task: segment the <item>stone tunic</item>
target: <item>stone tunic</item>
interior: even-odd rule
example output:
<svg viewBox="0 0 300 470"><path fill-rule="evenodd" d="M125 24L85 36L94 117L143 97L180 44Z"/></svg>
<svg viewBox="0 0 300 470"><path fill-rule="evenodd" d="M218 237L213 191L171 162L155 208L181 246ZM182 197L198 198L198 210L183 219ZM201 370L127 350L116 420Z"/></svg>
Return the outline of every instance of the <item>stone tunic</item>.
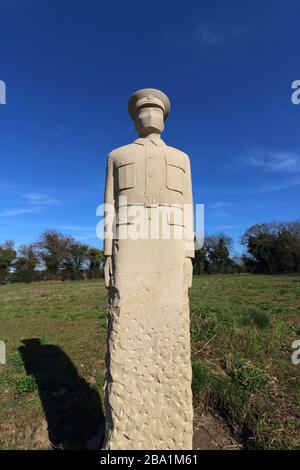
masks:
<svg viewBox="0 0 300 470"><path fill-rule="evenodd" d="M112 220L107 217L106 224L105 255L112 256L112 269L109 290L108 329L106 367L106 449L192 449L192 407L188 289L190 281L187 277L187 265L193 255L193 222L191 214L183 205L192 203L191 176L188 156L179 150L166 146L161 139L158 144L145 139L139 139L134 143L113 151L108 160L105 201L114 205L115 219L118 229L128 228L132 222L129 208L137 207L146 223L147 237L138 240L119 235L112 237ZM165 215L171 236L165 240L162 228ZM154 221L159 220L158 235L154 240L151 236ZM190 230L176 235L176 230L188 225ZM120 202L119 196L127 197Z"/></svg>

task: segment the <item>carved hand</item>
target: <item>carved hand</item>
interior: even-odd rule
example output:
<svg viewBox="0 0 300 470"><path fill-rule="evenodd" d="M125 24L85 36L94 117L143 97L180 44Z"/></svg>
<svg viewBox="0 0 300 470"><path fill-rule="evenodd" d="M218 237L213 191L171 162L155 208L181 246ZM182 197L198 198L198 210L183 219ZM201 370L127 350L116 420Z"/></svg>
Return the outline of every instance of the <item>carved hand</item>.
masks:
<svg viewBox="0 0 300 470"><path fill-rule="evenodd" d="M191 259L192 258L185 258L185 275L188 287L189 289L192 285L193 273L193 265Z"/></svg>
<svg viewBox="0 0 300 470"><path fill-rule="evenodd" d="M111 273L112 275L112 258L111 256L107 256L105 261L104 268L104 276L105 284L106 288L109 288Z"/></svg>

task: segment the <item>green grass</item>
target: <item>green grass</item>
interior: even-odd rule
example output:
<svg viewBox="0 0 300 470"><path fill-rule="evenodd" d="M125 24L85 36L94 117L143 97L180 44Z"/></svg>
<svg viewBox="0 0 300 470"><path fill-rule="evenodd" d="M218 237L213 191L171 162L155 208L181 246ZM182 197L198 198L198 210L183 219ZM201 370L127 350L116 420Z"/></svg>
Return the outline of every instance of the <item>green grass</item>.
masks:
<svg viewBox="0 0 300 470"><path fill-rule="evenodd" d="M196 410L203 408L217 410L234 430L242 436L246 448L261 449L300 448L300 366L294 366L291 361L293 340L300 338L300 276L270 276L229 275L195 277L190 295L194 406ZM0 336L7 344L8 365L0 368L0 448L45 448L46 444L38 440L41 424L45 418L53 435L52 442L61 442L64 447L79 447L89 427L96 426L95 411L99 407L98 394L103 403L103 388L106 328L106 291L102 281L53 282L0 286ZM83 403L89 403L89 409L82 409Z"/></svg>
<svg viewBox="0 0 300 470"><path fill-rule="evenodd" d="M196 406L217 409L234 429L242 435L247 448L257 449L300 448L299 412L300 394L300 367L291 365L291 342L298 337L300 321L300 276L261 276L239 275L237 276L208 276L195 279L191 295L191 320L193 360L193 387Z"/></svg>
<svg viewBox="0 0 300 470"><path fill-rule="evenodd" d="M28 393L38 389L38 384L37 384L34 376L32 375L28 375L25 377L23 377L17 380L16 383L15 391L19 394Z"/></svg>

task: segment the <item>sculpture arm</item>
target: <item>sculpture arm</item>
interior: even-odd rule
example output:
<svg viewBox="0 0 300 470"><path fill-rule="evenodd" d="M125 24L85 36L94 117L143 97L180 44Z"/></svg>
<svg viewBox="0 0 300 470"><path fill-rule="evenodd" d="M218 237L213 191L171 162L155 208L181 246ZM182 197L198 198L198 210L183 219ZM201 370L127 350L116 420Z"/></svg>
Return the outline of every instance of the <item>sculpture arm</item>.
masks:
<svg viewBox="0 0 300 470"><path fill-rule="evenodd" d="M194 253L194 222L193 203L192 184L190 162L188 156L186 162L185 174L184 197L184 214L185 236L186 249L185 256L188 258L194 258L195 254Z"/></svg>
<svg viewBox="0 0 300 470"><path fill-rule="evenodd" d="M113 160L111 155L109 155L107 161L105 191L104 204L105 202L104 213L104 256L111 256L112 254L113 235L114 213L115 212L114 205L114 185L113 164Z"/></svg>

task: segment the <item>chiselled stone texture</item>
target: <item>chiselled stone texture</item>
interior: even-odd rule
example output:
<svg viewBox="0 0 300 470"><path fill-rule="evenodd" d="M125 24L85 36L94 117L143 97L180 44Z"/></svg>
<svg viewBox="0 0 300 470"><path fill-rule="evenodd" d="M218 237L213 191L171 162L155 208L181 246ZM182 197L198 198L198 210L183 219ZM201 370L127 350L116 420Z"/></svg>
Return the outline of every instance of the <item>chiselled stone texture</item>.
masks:
<svg viewBox="0 0 300 470"><path fill-rule="evenodd" d="M192 405L190 351L189 316L187 289L184 277L184 256L182 243L175 241L134 241L121 240L115 246L114 256L116 261L115 282L110 289L109 324L107 366L107 449L192 449ZM118 266L124 264L129 267L125 272L118 270ZM165 276L160 271L163 264ZM129 263L134 256L135 264Z"/></svg>

